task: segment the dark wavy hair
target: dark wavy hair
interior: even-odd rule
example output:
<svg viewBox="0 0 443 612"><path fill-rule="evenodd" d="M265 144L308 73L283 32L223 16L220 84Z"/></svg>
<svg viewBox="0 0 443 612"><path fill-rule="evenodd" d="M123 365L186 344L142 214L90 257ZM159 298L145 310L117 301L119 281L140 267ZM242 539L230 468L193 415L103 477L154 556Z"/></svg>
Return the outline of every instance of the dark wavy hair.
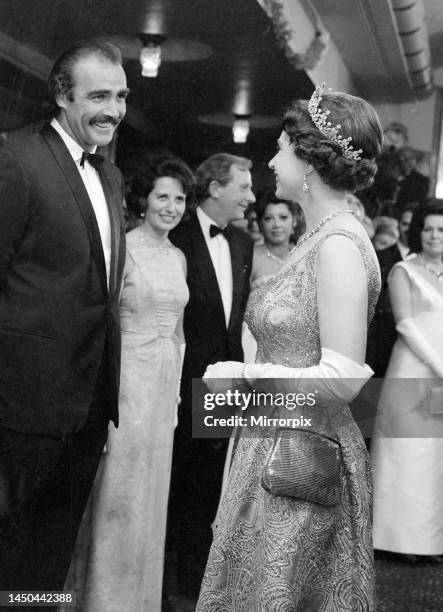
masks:
<svg viewBox="0 0 443 612"><path fill-rule="evenodd" d="M92 39L78 41L62 53L55 62L48 78L47 87L47 104L54 114L58 110L58 106L56 100L59 95L67 95L70 100L72 96L71 91L74 85L73 78L73 68L83 58L93 55L97 56L114 64L118 64L122 65L122 55L120 49L111 43L101 40Z"/></svg>
<svg viewBox="0 0 443 612"><path fill-rule="evenodd" d="M362 149L361 160L357 161L344 157L340 145L323 135L314 124L308 110L308 100L295 100L283 118L283 128L294 145L294 151L297 157L312 165L324 183L333 188L353 193L371 185L378 167L375 161L381 150L383 131L377 114L371 105L362 99L342 92L324 93L319 106L320 111L329 111L328 120L334 126L341 125L339 133L343 138L352 137L351 144L354 150Z"/></svg>
<svg viewBox="0 0 443 612"><path fill-rule="evenodd" d="M423 250L421 238L421 233L424 227L426 217L433 215L439 215L443 216L443 199L428 199L425 203L420 204L414 211L409 230L408 240L409 248L412 253L419 253Z"/></svg>
<svg viewBox="0 0 443 612"><path fill-rule="evenodd" d="M256 213L257 221L262 231L262 220L268 205L277 204L285 204L296 223L293 234L291 238L293 242L296 242L299 236L305 232L305 224L303 212L298 203L278 198L275 194L275 187L266 187L258 193L256 203L251 206Z"/></svg>
<svg viewBox="0 0 443 612"><path fill-rule="evenodd" d="M196 201L198 204L202 202L210 196L209 190L209 186L212 181L216 181L224 186L232 179L231 171L231 167L235 166L243 170L250 170L252 166L252 162L248 159L226 153L218 153L205 160L196 170Z"/></svg>
<svg viewBox="0 0 443 612"><path fill-rule="evenodd" d="M261 224L264 214L266 209L269 204L277 204L281 203L286 205L291 215L294 217L296 213L296 206L293 202L276 197L274 187L266 187L257 194L256 203L252 207L256 214L258 223Z"/></svg>
<svg viewBox="0 0 443 612"><path fill-rule="evenodd" d="M147 198L154 188L157 179L165 177L169 177L178 181L182 187L186 197L186 201L187 205L193 199L195 190L195 180L192 172L186 163L178 157L167 154L150 157L146 161L142 166L138 168L133 178L131 186L131 195L132 199L138 202L137 211L138 214L145 212L147 206L142 204L140 200Z"/></svg>

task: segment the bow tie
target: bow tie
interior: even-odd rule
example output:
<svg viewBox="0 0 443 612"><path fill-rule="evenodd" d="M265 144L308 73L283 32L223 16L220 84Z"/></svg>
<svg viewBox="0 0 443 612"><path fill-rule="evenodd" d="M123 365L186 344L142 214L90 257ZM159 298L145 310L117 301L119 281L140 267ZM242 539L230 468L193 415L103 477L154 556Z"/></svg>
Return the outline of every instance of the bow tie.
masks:
<svg viewBox="0 0 443 612"><path fill-rule="evenodd" d="M231 230L229 226L228 225L223 228L223 229L217 225L211 224L210 227L210 237L212 238L218 235L218 234L222 234L223 235L228 239L231 234Z"/></svg>
<svg viewBox="0 0 443 612"><path fill-rule="evenodd" d="M80 166L83 167L86 160L88 161L90 165L94 167L97 170L99 166L101 166L105 158L102 155L94 153L89 153L85 151L83 151L80 162Z"/></svg>

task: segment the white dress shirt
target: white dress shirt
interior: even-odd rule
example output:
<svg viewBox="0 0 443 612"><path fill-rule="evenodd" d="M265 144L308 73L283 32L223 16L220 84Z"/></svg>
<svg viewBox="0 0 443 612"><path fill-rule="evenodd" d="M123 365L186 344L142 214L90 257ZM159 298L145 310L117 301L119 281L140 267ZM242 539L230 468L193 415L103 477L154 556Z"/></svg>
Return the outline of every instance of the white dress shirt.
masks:
<svg viewBox="0 0 443 612"><path fill-rule="evenodd" d="M232 307L233 287L232 265L229 245L225 236L221 233L211 238L210 233L210 225L218 225L199 207L197 207L196 213L209 251L219 287L225 315L226 327L228 327Z"/></svg>
<svg viewBox="0 0 443 612"><path fill-rule="evenodd" d="M86 189L93 207L100 234L106 267L108 287L109 283L111 252L111 227L108 208L100 179L97 170L86 160L83 167L79 165L84 150L71 136L67 134L55 117L51 122L51 126L56 130L63 140L77 167ZM95 152L96 148L90 152Z"/></svg>
<svg viewBox="0 0 443 612"><path fill-rule="evenodd" d="M403 260L404 260L409 253L410 252L409 247L406 246L401 243L400 241L401 240L397 241L397 247Z"/></svg>

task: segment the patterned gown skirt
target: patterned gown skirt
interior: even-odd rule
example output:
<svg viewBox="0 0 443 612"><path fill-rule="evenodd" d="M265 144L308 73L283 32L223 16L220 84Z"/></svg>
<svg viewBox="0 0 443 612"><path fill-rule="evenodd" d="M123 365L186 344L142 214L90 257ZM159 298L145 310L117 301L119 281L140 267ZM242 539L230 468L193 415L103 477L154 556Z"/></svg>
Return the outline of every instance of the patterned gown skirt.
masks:
<svg viewBox="0 0 443 612"><path fill-rule="evenodd" d="M272 434L258 438L251 437L251 431L240 438L233 460L229 480L216 522L216 528L196 612L366 612L374 610L374 566L371 531L372 527L372 489L368 456L363 439L347 407L341 407L343 424L338 429L342 462L340 503L332 507L271 494L262 487L261 479L266 459L272 444Z"/></svg>

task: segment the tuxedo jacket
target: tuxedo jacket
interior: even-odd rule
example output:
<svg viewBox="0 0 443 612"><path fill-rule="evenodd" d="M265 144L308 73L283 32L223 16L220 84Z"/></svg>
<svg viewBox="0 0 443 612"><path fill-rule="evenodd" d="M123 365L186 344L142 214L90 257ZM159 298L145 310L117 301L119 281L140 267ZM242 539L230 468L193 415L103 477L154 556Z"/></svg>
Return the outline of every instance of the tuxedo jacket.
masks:
<svg viewBox="0 0 443 612"><path fill-rule="evenodd" d="M242 323L249 293L249 283L252 265L253 242L249 235L237 228L230 226L231 235L228 239L231 257L233 284L233 295L230 319L227 327L219 287L209 251L197 216L193 215L190 219L181 224L170 233L170 240L185 253L187 264L187 280L190 293L190 298L184 312L184 332L186 343L186 349L183 370L183 380L189 383L190 379L200 377L204 374L207 365L220 361L230 360L243 361L243 353L241 342Z"/></svg>
<svg viewBox="0 0 443 612"><path fill-rule="evenodd" d="M368 333L367 358L367 363L374 369L375 377L384 377L397 335L390 302L388 284L387 279L390 271L395 264L403 259L396 244L387 248L377 252L381 273L381 292L376 307L372 323Z"/></svg>
<svg viewBox="0 0 443 612"><path fill-rule="evenodd" d="M423 202L427 195L429 187L429 178L414 170L412 170L408 176L402 181L400 183L399 191L397 197L397 202L401 210L403 208L410 202Z"/></svg>
<svg viewBox="0 0 443 612"><path fill-rule="evenodd" d="M118 415L117 411L120 352L118 301L125 254L125 239L122 215L123 185L121 174L112 163L104 161L99 173L109 211L112 241L109 289L107 283L106 268L99 230L92 205L77 167L63 141L54 129L48 125L22 143L0 148L0 425L25 432L60 435L80 429L86 419L96 386L99 369L103 361L109 395L109 415L117 425Z"/></svg>

